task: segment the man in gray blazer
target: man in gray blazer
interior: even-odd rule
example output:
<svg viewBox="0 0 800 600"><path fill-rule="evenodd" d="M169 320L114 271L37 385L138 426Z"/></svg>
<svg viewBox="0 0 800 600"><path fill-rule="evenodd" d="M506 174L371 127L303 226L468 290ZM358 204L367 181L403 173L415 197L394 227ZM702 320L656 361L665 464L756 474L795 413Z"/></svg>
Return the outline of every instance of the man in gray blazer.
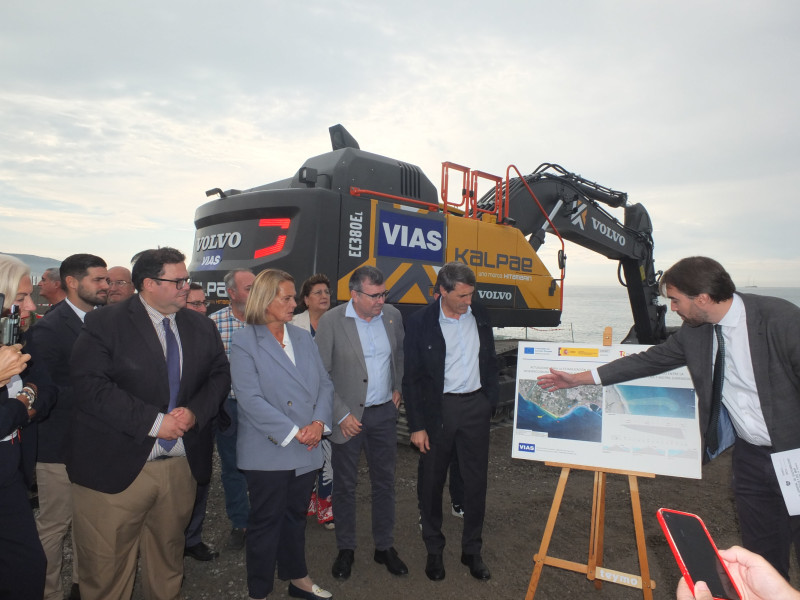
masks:
<svg viewBox="0 0 800 600"><path fill-rule="evenodd" d="M688 366L698 397L700 428L707 461L733 444L733 487L744 547L762 555L787 579L791 546L800 552L800 517L788 514L770 457L771 453L800 448L800 308L789 302L773 297L737 293L729 275L718 262L706 257L689 257L681 260L665 272L661 279L661 291L684 322L683 326L663 344L652 347L644 352L619 359L592 371L570 374L554 370L538 378L540 386L550 391L586 384L609 385L668 371L683 366ZM722 359L721 403L714 409L713 396L715 364L719 364Z"/></svg>
<svg viewBox="0 0 800 600"><path fill-rule="evenodd" d="M405 575L409 571L393 547L393 531L395 516L395 495L394 484L397 449L396 424L403 373L403 344L404 334L401 315L397 309L384 303L388 294L382 273L373 266L362 266L354 271L349 281L350 301L329 311L322 316L315 338L324 365L334 384L334 407L332 441L332 464L336 477L332 498L338 554L332 568L334 578L346 579L350 576L356 544L356 518L355 495L360 454L363 447L368 461L372 492L372 528L375 547L374 560L396 575Z"/></svg>

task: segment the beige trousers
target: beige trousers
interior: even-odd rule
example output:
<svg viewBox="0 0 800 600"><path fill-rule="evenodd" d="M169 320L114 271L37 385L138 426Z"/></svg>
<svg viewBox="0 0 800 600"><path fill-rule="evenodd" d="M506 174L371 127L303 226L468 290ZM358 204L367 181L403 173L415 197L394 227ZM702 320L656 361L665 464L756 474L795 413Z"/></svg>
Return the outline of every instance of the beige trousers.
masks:
<svg viewBox="0 0 800 600"><path fill-rule="evenodd" d="M47 560L44 600L63 600L64 594L61 573L62 569L63 543L72 523L73 511L71 486L64 463L36 463L36 470L39 504L39 513L36 522L39 535ZM77 566L78 562L74 549L75 545L73 540L72 583L79 583Z"/></svg>
<svg viewBox="0 0 800 600"><path fill-rule="evenodd" d="M83 600L128 600L131 596L136 572L137 554L141 554L142 568L141 584L145 600L177 600L181 598L180 592L183 574L184 531L190 519L196 491L196 484L185 457L147 462L138 476L126 490L117 494L106 494L76 484L72 485L74 508L74 533L76 550L79 557L81 595Z"/></svg>

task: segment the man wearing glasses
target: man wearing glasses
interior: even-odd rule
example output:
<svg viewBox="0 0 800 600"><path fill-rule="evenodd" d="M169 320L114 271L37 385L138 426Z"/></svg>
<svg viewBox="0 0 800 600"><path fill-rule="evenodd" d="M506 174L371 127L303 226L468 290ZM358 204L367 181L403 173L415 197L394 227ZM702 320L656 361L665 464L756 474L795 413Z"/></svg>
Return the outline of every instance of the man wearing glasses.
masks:
<svg viewBox="0 0 800 600"><path fill-rule="evenodd" d="M211 320L185 308L190 283L183 253L170 247L142 251L133 268L132 279L139 294L89 315L74 346L71 363L74 389L74 414L67 456L67 471L72 482L74 537L79 566L81 596L85 599L131 598L138 554L142 561L142 589L147 598L179 598L183 572L184 531L191 516L197 485L209 482L211 473L212 443L211 424L230 388L229 366L220 337Z"/></svg>
<svg viewBox="0 0 800 600"><path fill-rule="evenodd" d="M351 573L356 545L356 513L355 492L358 475L358 464L362 448L365 452L370 472L372 504L372 531L375 548L374 560L395 575L405 575L409 571L394 548L393 530L395 518L395 469L397 449L396 426L403 372L403 344L404 334L401 315L397 309L384 303L388 294L382 273L373 266L362 266L354 271L349 281L350 301L326 312L320 320L315 339L323 362L334 384L334 425L332 435L332 464L336 479L332 497L338 553L332 568L332 575L339 579L347 579Z"/></svg>
<svg viewBox="0 0 800 600"><path fill-rule="evenodd" d="M130 270L121 266L116 266L108 269L108 283L109 287L108 294L108 304L114 304L122 301L135 294L135 289L132 282Z"/></svg>

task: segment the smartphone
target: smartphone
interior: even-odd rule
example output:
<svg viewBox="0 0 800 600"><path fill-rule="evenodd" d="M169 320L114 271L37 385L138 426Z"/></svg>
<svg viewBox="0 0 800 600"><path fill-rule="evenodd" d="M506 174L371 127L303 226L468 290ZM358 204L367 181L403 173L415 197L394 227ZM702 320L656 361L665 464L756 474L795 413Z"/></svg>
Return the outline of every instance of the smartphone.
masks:
<svg viewBox="0 0 800 600"><path fill-rule="evenodd" d="M715 600L741 600L741 596L718 552L717 548L703 522L697 515L664 508L657 510L657 517L690 590L694 593L694 581L705 581Z"/></svg>

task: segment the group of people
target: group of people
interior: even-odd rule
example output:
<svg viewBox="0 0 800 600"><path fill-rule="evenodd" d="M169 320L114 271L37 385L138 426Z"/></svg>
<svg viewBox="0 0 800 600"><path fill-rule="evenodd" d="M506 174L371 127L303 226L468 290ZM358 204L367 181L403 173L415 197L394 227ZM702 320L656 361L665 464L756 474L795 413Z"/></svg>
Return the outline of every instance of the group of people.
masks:
<svg viewBox="0 0 800 600"><path fill-rule="evenodd" d="M490 417L497 400L497 370L490 323L481 307L470 308L476 277L466 265L451 262L439 271L436 302L410 317L408 334L397 309L385 303L388 293L381 271L368 265L353 272L349 282L350 300L330 310L330 281L319 273L305 282L297 296L293 276L280 270L234 270L224 278L230 304L208 318L204 289L190 282L183 254L169 247L139 252L132 269L108 268L100 256L75 254L41 276L40 294L53 305L25 334L21 344L0 349L0 598L62 598L61 574L64 537L72 526L73 574L69 598L130 598L138 563L146 598L180 598L184 556L210 561L218 554L201 541L214 438L221 461L227 512L232 524L229 547L245 547L249 597L261 600L273 591L275 573L289 584L289 596L312 599L333 596L311 580L305 561L305 522L310 511L335 531L338 550L330 574L345 580L354 568L356 544L355 492L361 451L367 456L372 494L374 560L396 576L409 572L394 546L396 419L404 394L413 443L422 451L420 490L421 523L428 556L425 572L431 580L443 579L442 490L456 450L466 485L462 563L481 581L491 576L481 557ZM27 319L34 310L29 268L13 257L0 255L0 289ZM35 522L27 497L35 463L40 510Z"/></svg>
<svg viewBox="0 0 800 600"><path fill-rule="evenodd" d="M56 272L43 273L40 290L55 306L25 334L24 343L0 347L0 598L61 598L61 544L71 524L74 548L72 598L130 598L139 554L142 585L148 598L180 598L184 556L210 561L216 554L201 541L214 437L221 460L231 547L245 547L249 596L259 600L273 592L275 572L289 583L289 596L314 600L333 596L310 579L305 559L305 523L309 511L335 530L338 553L330 569L333 578L348 579L356 565L356 489L361 452L366 455L371 488L373 560L398 577L410 571L394 547L396 423L400 402L404 402L412 443L421 453L418 487L422 536L427 552L425 575L434 582L445 578L442 499L448 472L455 461L464 486L461 561L479 581L492 577L481 555L487 480L490 417L498 399L498 373L491 325L486 310L473 300L476 276L464 263L448 263L438 271L434 301L406 318L390 304L383 274L373 266L358 267L349 277L349 301L330 309L330 281L316 274L297 293L293 276L280 270L234 270L224 278L230 304L207 319L204 289L190 283L183 254L169 247L140 252L130 273L88 253L67 257ZM542 388L553 391L578 385L611 384L688 366L698 395L701 433L707 461L733 445L733 486L744 548L721 552L745 598L798 596L787 583L791 547L800 548L800 518L788 514L770 458L771 453L796 447L800 423L800 308L779 299L738 293L725 268L710 258L683 258L661 276L662 291L685 324L663 344L582 373L551 372L538 378ZM29 269L17 259L0 254L0 294L26 318L34 309ZM35 523L27 495L35 464L41 514ZM678 598L708 598L706 586L680 584Z"/></svg>

